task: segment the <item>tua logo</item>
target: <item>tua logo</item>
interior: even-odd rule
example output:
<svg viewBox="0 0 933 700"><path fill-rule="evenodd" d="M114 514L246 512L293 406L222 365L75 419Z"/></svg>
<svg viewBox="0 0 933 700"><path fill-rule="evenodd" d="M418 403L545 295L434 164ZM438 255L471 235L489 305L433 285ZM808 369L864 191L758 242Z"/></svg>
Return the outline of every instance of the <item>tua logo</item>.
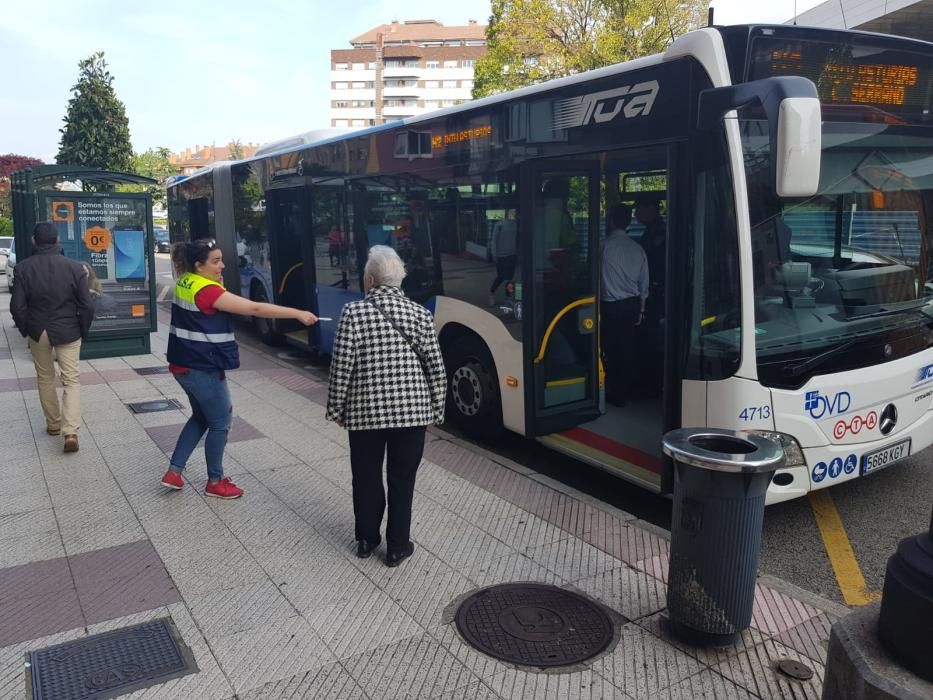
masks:
<svg viewBox="0 0 933 700"><path fill-rule="evenodd" d="M660 89L658 81L652 80L632 85L628 85L599 92L557 101L555 105L553 130L569 129L595 123L603 123L611 121L621 114L627 119L648 115L651 111Z"/></svg>
<svg viewBox="0 0 933 700"><path fill-rule="evenodd" d="M846 412L850 409L852 401L851 396L848 391L839 392L831 397L822 395L817 390L806 393L804 407L811 417L818 420L826 416L838 415Z"/></svg>

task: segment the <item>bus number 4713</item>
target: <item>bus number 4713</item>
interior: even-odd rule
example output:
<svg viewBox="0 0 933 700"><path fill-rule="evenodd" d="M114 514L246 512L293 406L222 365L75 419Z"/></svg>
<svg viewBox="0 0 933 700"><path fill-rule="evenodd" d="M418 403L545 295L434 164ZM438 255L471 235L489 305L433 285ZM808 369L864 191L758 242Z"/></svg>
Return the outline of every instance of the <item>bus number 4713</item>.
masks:
<svg viewBox="0 0 933 700"><path fill-rule="evenodd" d="M771 418L771 408L768 404L763 406L756 406L745 408L741 411L738 418L743 421L748 421L765 420Z"/></svg>

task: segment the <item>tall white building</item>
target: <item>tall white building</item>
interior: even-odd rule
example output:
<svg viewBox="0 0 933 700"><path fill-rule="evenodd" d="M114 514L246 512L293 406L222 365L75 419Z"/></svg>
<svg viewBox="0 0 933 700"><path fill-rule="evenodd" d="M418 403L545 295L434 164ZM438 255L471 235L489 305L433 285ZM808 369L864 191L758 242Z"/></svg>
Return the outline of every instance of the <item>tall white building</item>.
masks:
<svg viewBox="0 0 933 700"><path fill-rule="evenodd" d="M331 127L365 127L414 116L471 99L475 62L486 53L485 27L472 20L465 26L445 26L436 20L414 20L381 25L351 40L352 49L335 49L331 51Z"/></svg>

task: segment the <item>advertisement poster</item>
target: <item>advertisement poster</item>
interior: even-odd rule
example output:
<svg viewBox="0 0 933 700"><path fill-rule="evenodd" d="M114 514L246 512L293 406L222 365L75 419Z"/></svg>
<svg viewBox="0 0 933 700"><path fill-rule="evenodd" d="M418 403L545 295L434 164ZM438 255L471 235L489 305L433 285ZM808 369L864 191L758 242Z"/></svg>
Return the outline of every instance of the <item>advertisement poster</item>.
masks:
<svg viewBox="0 0 933 700"><path fill-rule="evenodd" d="M126 330L147 330L150 324L150 296L149 261L147 241L147 202L144 198L98 197L73 193L56 193L47 196L46 203L47 220L52 222L58 230L60 243L66 256L87 265L90 291L95 305L95 318L91 330L91 336Z"/></svg>

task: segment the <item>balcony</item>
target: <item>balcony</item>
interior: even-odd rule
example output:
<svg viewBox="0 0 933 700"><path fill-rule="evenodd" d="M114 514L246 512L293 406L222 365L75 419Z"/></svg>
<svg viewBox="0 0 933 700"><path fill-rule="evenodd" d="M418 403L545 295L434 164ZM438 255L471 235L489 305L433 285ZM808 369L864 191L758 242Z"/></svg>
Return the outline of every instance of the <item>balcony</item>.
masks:
<svg viewBox="0 0 933 700"><path fill-rule="evenodd" d="M383 87L383 98L419 98L423 92L423 88L419 88L416 84L408 87Z"/></svg>
<svg viewBox="0 0 933 700"><path fill-rule="evenodd" d="M424 70L416 66L412 66L410 67L384 67L383 72L383 78L419 78Z"/></svg>

